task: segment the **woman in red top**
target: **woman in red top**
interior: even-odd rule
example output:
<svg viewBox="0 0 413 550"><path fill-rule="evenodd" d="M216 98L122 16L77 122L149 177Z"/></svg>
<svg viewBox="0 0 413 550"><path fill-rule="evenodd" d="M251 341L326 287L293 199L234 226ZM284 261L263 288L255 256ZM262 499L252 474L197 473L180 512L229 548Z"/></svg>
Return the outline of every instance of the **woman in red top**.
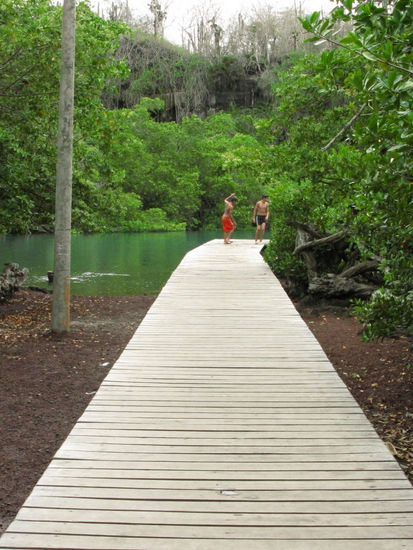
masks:
<svg viewBox="0 0 413 550"><path fill-rule="evenodd" d="M235 202L238 200L234 193L233 193L225 199L225 209L224 213L222 217L222 223L224 235L224 244L231 244L230 238L237 225L233 217L233 210Z"/></svg>

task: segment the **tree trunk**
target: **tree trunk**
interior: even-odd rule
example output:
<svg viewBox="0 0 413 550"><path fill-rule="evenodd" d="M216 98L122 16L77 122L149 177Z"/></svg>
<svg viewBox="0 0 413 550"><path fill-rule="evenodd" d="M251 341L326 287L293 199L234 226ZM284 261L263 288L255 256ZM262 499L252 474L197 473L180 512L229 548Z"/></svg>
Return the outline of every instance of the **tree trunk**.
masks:
<svg viewBox="0 0 413 550"><path fill-rule="evenodd" d="M52 330L56 332L67 332L70 328L70 275L72 180L73 121L74 93L74 70L76 7L75 0L64 0L62 34L62 60L60 90L57 164L56 185L55 228L54 273L52 315Z"/></svg>
<svg viewBox="0 0 413 550"><path fill-rule="evenodd" d="M368 298L378 288L368 283L359 283L355 280L342 277L342 276L331 273L327 273L320 276L314 276L309 281L308 290L309 294L326 298L353 297Z"/></svg>
<svg viewBox="0 0 413 550"><path fill-rule="evenodd" d="M297 229L297 232L295 246L295 250L301 250L301 255L306 266L308 274L309 279L317 276L317 263L314 255L312 251L307 249L309 244L311 244L311 237L306 232L301 229Z"/></svg>

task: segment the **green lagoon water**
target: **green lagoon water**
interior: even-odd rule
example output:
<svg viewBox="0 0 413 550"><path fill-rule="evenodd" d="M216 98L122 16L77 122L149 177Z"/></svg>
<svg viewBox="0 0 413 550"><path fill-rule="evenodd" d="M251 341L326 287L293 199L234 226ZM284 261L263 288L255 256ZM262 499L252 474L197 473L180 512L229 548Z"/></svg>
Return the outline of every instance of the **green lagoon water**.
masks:
<svg viewBox="0 0 413 550"><path fill-rule="evenodd" d="M71 268L71 294L76 295L122 295L157 294L165 284L173 271L188 251L212 239L222 238L222 231L201 231L197 232L117 234L77 235L72 237ZM47 280L47 271L53 270L54 254L54 237L50 235L33 235L29 236L0 236L0 263L13 262L29 269L30 275L26 285L51 288ZM233 238L244 238L253 239L254 231L237 231Z"/></svg>

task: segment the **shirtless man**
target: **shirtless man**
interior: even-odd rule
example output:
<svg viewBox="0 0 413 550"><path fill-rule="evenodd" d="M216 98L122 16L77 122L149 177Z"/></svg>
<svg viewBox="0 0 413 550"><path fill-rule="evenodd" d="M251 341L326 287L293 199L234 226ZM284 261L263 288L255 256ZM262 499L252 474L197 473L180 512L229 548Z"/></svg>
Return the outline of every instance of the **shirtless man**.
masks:
<svg viewBox="0 0 413 550"><path fill-rule="evenodd" d="M234 193L233 193L225 199L225 209L224 213L222 217L222 223L224 235L224 244L231 244L230 238L237 225L233 217L233 213L234 203L238 200Z"/></svg>
<svg viewBox="0 0 413 550"><path fill-rule="evenodd" d="M269 210L268 195L263 194L261 199L256 204L254 210L252 219L253 223L256 223L255 243L257 245L259 233L260 235L260 243L262 243L265 231L266 225L268 221L269 215Z"/></svg>

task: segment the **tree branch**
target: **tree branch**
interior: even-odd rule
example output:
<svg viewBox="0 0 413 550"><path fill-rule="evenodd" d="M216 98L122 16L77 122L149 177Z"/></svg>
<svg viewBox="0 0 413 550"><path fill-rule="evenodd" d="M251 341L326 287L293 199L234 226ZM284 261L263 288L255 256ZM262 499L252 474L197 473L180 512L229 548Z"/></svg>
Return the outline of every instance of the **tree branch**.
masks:
<svg viewBox="0 0 413 550"><path fill-rule="evenodd" d="M375 260L368 260L357 264L343 271L339 276L345 278L350 278L362 273L375 270L379 266L379 261Z"/></svg>
<svg viewBox="0 0 413 550"><path fill-rule="evenodd" d="M346 131L361 114L367 105L367 103L364 103L356 114L352 117L350 121L348 121L338 133L337 135L333 137L327 145L321 148L321 151L324 152L329 149L342 134Z"/></svg>
<svg viewBox="0 0 413 550"><path fill-rule="evenodd" d="M293 255L296 255L306 250L320 246L337 242L344 239L349 235L344 231L340 231L336 233L323 238L310 241L299 246L294 249Z"/></svg>
<svg viewBox="0 0 413 550"><path fill-rule="evenodd" d="M350 52L364 57L362 51L348 47L340 42L332 39L319 33L311 31L314 35L335 45L343 48ZM375 56L377 61L384 64L388 65L398 70L402 71L406 73L411 77L413 77L413 71L410 70L402 66L393 63L385 59L380 58L376 54L371 52L365 47L365 51Z"/></svg>
<svg viewBox="0 0 413 550"><path fill-rule="evenodd" d="M3 71L8 64L16 58L19 57L20 53L23 51L23 47L19 47L7 60L5 60L4 64L0 66L0 70Z"/></svg>

